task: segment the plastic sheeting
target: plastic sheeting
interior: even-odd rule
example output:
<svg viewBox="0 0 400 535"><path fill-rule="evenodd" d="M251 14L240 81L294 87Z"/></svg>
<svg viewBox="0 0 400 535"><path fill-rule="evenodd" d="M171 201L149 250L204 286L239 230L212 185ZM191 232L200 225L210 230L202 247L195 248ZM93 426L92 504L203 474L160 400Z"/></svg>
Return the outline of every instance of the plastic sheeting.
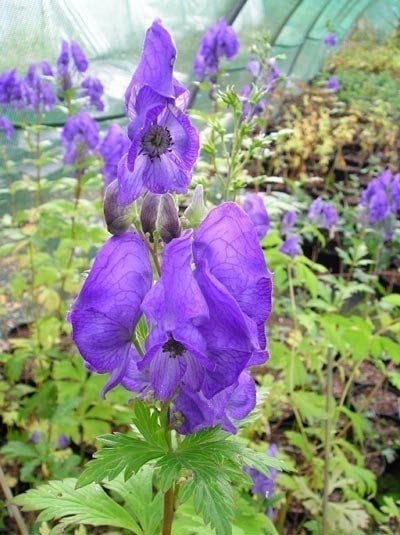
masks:
<svg viewBox="0 0 400 535"><path fill-rule="evenodd" d="M108 102L106 117L122 114L121 100L141 50L145 31L155 17L160 17L173 35L179 51L176 67L178 77L186 84L193 80L192 64L201 36L208 26L221 16L228 16L237 4L237 0L169 0L165 2L160 0L2 0L0 15L0 70L15 67L25 70L29 62L44 59L54 61L58 53L61 39L76 39L81 44L91 60L93 74L99 77L105 86ZM393 30L400 21L400 0L247 0L234 24L241 38L241 51L238 57L231 65L233 70L243 68L247 61L249 48L255 32L266 31L270 33L275 53L284 53L287 59L282 65L285 72L298 80L309 80L317 74L327 51L322 42L328 27L337 34L340 42L344 39L362 16L379 31L384 34Z"/></svg>

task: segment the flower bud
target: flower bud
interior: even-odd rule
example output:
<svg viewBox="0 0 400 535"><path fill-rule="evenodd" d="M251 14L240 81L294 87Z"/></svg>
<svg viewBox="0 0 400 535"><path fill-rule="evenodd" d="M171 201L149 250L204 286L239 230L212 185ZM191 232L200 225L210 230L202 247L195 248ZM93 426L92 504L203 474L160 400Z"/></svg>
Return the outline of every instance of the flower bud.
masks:
<svg viewBox="0 0 400 535"><path fill-rule="evenodd" d="M178 211L173 198L171 194L168 193L161 196L156 223L156 228L165 244L168 243L173 239L180 236L181 232L181 227L178 214Z"/></svg>
<svg viewBox="0 0 400 535"><path fill-rule="evenodd" d="M132 222L131 211L131 207L119 205L117 200L118 194L118 181L116 180L110 183L105 192L104 205L104 215L108 231L114 235L119 235L128 230Z"/></svg>
<svg viewBox="0 0 400 535"><path fill-rule="evenodd" d="M143 201L143 202L140 214L140 220L142 228L144 234L150 234L151 239L153 236L153 234L156 229L156 224L161 195L159 195L148 192Z"/></svg>
<svg viewBox="0 0 400 535"><path fill-rule="evenodd" d="M187 219L193 227L197 227L205 217L207 213L207 209L204 202L203 186L199 184L196 187L193 193L192 201L186 209L184 214Z"/></svg>

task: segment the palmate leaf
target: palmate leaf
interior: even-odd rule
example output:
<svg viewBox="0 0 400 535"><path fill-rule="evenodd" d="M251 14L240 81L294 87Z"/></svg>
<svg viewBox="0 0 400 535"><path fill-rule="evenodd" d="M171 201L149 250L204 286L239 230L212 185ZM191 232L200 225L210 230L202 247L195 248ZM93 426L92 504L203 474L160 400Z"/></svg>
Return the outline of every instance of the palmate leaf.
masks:
<svg viewBox="0 0 400 535"><path fill-rule="evenodd" d="M124 472L125 479L127 479L149 461L164 456L165 450L161 447L138 438L117 433L112 435L105 435L98 438L105 446L94 454L94 459L88 462L79 478L77 482L77 489L93 482L98 482L115 479L120 473Z"/></svg>
<svg viewBox="0 0 400 535"><path fill-rule="evenodd" d="M159 416L156 411L152 412L148 407L138 400L135 405L133 422L138 432L131 436L118 433L102 436L97 439L105 446L95 453L93 460L89 461L80 476L77 483L78 488L93 482L111 481L123 472L126 480L145 464L151 460L162 457L168 450L164 432L159 421Z"/></svg>
<svg viewBox="0 0 400 535"><path fill-rule="evenodd" d="M52 481L35 489L30 490L24 494L14 498L13 502L17 505L22 507L24 511L30 511L43 510L38 517L37 521L61 520L62 524L67 525L80 523L95 526L111 526L128 530L136 534L144 533L129 513L120 505L110 498L100 486L93 483L84 488L76 489L76 479L70 478L60 481Z"/></svg>

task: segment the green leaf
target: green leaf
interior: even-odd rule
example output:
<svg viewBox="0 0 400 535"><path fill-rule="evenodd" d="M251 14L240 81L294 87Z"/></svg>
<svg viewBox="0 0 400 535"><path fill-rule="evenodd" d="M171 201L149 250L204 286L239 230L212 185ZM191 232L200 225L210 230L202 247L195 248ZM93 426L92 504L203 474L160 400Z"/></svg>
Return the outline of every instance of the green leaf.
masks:
<svg viewBox="0 0 400 535"><path fill-rule="evenodd" d="M69 478L61 481L51 481L47 484L40 486L14 498L13 502L17 505L22 507L24 511L31 511L42 510L36 521L61 520L63 525L80 524L88 524L94 526L111 526L125 529L137 534L143 533L139 526L124 508L107 495L103 489L98 484L92 484L84 488L76 489L76 479Z"/></svg>
<svg viewBox="0 0 400 535"><path fill-rule="evenodd" d="M124 501L127 507L137 520L146 535L158 535L163 515L163 493L157 492L154 496L153 487L154 466L145 465L132 477L125 481L121 475L111 482L106 483L105 486L119 495Z"/></svg>
<svg viewBox="0 0 400 535"><path fill-rule="evenodd" d="M165 449L158 445L152 444L140 438L117 433L112 435L107 435L101 436L98 440L104 444L104 447L94 454L94 459L87 464L79 478L77 484L77 489L93 482L100 482L107 479L111 481L117 477L120 473L124 472L125 479L127 479L149 461L160 457L165 453Z"/></svg>
<svg viewBox="0 0 400 535"><path fill-rule="evenodd" d="M390 294L385 296L380 300L383 302L393 306L397 306L400 307L400 295L398 294Z"/></svg>

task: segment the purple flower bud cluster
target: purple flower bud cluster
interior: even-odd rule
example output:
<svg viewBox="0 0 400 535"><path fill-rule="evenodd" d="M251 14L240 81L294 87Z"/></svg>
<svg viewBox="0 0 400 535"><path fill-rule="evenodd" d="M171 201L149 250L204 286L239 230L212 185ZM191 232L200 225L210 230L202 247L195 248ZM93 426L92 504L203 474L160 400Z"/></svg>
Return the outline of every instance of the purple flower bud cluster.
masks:
<svg viewBox="0 0 400 535"><path fill-rule="evenodd" d="M28 69L27 73L23 76L19 77L15 69L4 72L0 74L0 105L4 105L8 109L22 109L32 111L35 113L43 113L52 109L57 102L57 98L53 90L53 85L43 76L43 67L35 64L31 64Z"/></svg>
<svg viewBox="0 0 400 535"><path fill-rule="evenodd" d="M130 122L128 130L130 141L128 153L123 155L118 167L118 183L112 181L107 190L110 200L106 211L112 218L117 231L100 250L80 293L69 314L73 338L89 369L96 372L111 374L103 393L120 384L141 396L169 403L171 424L184 435L209 426L218 425L231 432L236 432L235 422L248 414L256 404L255 384L248 367L264 363L268 357L265 323L271 313L272 281L254 224L244 210L234 203L224 203L210 211L197 228L182 231L171 193L187 191L199 147L198 135L184 111L188 91L172 76L176 52L171 36L157 19L147 32L143 54L126 93L126 106ZM145 193L141 215L143 231L150 241L129 226L124 207ZM151 242L157 239L157 232L165 244L161 259L155 259ZM135 333L139 322L147 327L147 335L143 341ZM150 251L159 276L154 280ZM123 211L115 205L119 201Z"/></svg>
<svg viewBox="0 0 400 535"><path fill-rule="evenodd" d="M239 39L233 27L229 25L223 17L218 22L212 25L202 37L198 51L196 55L193 70L200 81L204 80L208 75L213 82L220 68L220 59L224 57L229 60L233 59L237 54L239 50Z"/></svg>
<svg viewBox="0 0 400 535"><path fill-rule="evenodd" d="M381 173L378 177L372 180L364 191L361 196L361 205L363 209L363 216L366 222L375 227L383 230L387 240L391 237L395 226L397 216L400 211L400 173L394 174L388 169Z"/></svg>
<svg viewBox="0 0 400 535"><path fill-rule="evenodd" d="M308 216L311 221L321 228L329 230L335 226L339 222L339 217L337 212L334 206L330 203L325 201L320 197L318 197L312 202L308 212Z"/></svg>
<svg viewBox="0 0 400 535"><path fill-rule="evenodd" d="M173 74L173 67L176 57L176 49L171 36L157 19L147 31L141 59L132 78L125 95L126 108L129 119L128 134L130 141L129 151L121 158L118 166L119 200L120 204L129 204L148 191L158 194L169 192L186 193L191 179L192 170L198 157L199 147L199 136L185 111L188 100L188 90L176 80Z"/></svg>
<svg viewBox="0 0 400 535"><path fill-rule="evenodd" d="M328 48L332 48L336 46L338 41L337 38L336 34L332 32L330 32L324 37L323 41L324 45L328 47Z"/></svg>
<svg viewBox="0 0 400 535"><path fill-rule="evenodd" d="M99 142L99 127L97 123L88 113L82 111L67 120L62 130L61 139L65 149L64 163L80 165L92 154L94 154Z"/></svg>
<svg viewBox="0 0 400 535"><path fill-rule="evenodd" d="M244 200L243 207L244 210L248 215L253 223L258 237L260 241L265 237L268 232L270 226L270 222L269 218L263 199L260 195L256 193L247 194Z"/></svg>
<svg viewBox="0 0 400 535"><path fill-rule="evenodd" d="M89 62L85 54L77 42L73 41L69 43L63 39L61 46L61 50L57 60L57 80L61 93L69 90L76 86L78 90L78 96L88 101L88 105L93 107L99 111L104 111L104 105L102 98L104 90L103 86L99 79L89 76L82 80L82 75L89 69Z"/></svg>
<svg viewBox="0 0 400 535"><path fill-rule="evenodd" d="M297 221L297 213L294 211L288 211L283 214L282 221L282 233L285 237L285 239L281 245L279 250L285 254L292 257L298 256L302 254L301 241L299 234L293 232L294 227Z"/></svg>

